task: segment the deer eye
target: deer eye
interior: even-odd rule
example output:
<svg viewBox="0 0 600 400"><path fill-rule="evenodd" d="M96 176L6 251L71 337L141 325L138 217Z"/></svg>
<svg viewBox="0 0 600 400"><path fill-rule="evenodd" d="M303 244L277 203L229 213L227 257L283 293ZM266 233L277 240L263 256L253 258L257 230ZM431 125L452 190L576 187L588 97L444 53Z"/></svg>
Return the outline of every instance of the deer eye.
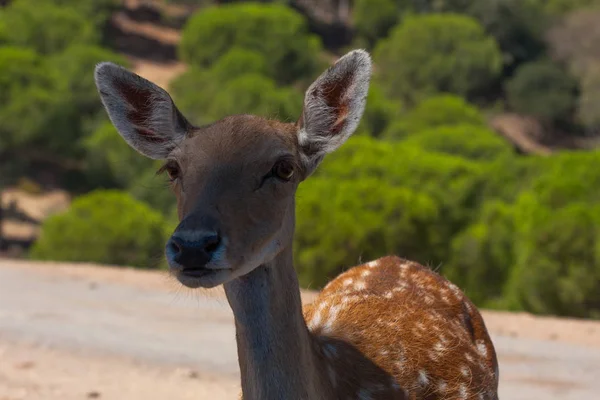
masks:
<svg viewBox="0 0 600 400"><path fill-rule="evenodd" d="M272 171L273 175L280 179L284 181L290 181L294 174L294 167L289 161L281 160L276 163L273 167Z"/></svg>
<svg viewBox="0 0 600 400"><path fill-rule="evenodd" d="M166 172L167 175L170 181L175 181L180 175L180 170L178 165L174 162L169 162L163 166L158 172L159 173Z"/></svg>

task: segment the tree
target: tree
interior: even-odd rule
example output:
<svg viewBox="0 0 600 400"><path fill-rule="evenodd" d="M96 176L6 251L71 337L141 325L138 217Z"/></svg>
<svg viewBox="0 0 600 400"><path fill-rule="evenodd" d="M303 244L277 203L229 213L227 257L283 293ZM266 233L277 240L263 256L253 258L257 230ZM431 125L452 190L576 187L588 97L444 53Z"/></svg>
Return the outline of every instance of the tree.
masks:
<svg viewBox="0 0 600 400"><path fill-rule="evenodd" d="M60 7L51 3L28 0L16 0L0 12L0 31L3 31L4 40L11 45L17 46L30 47L42 54L50 54L59 52L74 44L96 44L101 39L95 24L75 9L64 7Z"/></svg>
<svg viewBox="0 0 600 400"><path fill-rule="evenodd" d="M208 70L193 68L172 82L171 89L176 102L184 114L196 124L205 124L231 114L247 113L293 121L299 118L302 108L302 93L291 87L277 87L273 80L260 74L260 63L249 62L247 72L236 74L231 73L238 65L229 61L228 55ZM230 54L231 60L245 58L249 61L254 57L247 58L250 54L236 51L236 54Z"/></svg>
<svg viewBox="0 0 600 400"><path fill-rule="evenodd" d="M366 260L374 259L389 254L399 254L415 259L428 260L431 241L429 228L436 220L438 211L435 202L427 196L406 188L382 185L381 181L373 178L354 181L328 178L313 178L300 187L298 195L298 213L295 238L295 260L302 285L313 287L321 287L345 269Z"/></svg>
<svg viewBox="0 0 600 400"><path fill-rule="evenodd" d="M376 82L371 82L368 93L366 107L357 131L360 132L366 132L374 137L379 137L383 134L391 123L399 118L404 113L404 108L401 102L387 98L380 84Z"/></svg>
<svg viewBox="0 0 600 400"><path fill-rule="evenodd" d="M390 37L380 42L375 51L375 59L379 69L380 77L386 84L387 95L405 101L411 106L427 97L443 91L464 96L468 96L481 89L496 78L500 72L502 63L499 49L493 38L487 35L477 21L467 16L452 14L409 16L391 32Z"/></svg>
<svg viewBox="0 0 600 400"><path fill-rule="evenodd" d="M438 211L438 219L426 228L430 230L430 243L428 258L420 261L435 264L447 259L449 250L448 238L460 231L475 217L480 200L479 191L484 181L484 169L481 164L458 157L445 154L429 152L417 146L376 140L368 136L358 136L350 139L339 149L326 157L313 176L327 178L333 183L345 181L354 182L370 179L378 180L381 185L386 188L401 187L424 194L437 203Z"/></svg>
<svg viewBox="0 0 600 400"><path fill-rule="evenodd" d="M429 151L437 152L457 156L468 159L485 162L509 155L513 152L511 147L507 141L496 133L485 127L476 125L464 124L452 126L443 126L434 129L421 131L411 135L404 140L404 143L418 146Z"/></svg>
<svg viewBox="0 0 600 400"><path fill-rule="evenodd" d="M485 123L484 117L478 109L459 96L448 94L442 94L425 99L391 125L384 135L387 138L396 139L400 139L418 132L444 126L465 125L479 126L483 127Z"/></svg>
<svg viewBox="0 0 600 400"><path fill-rule="evenodd" d="M600 248L598 227L600 222L600 210L597 205L586 203L572 203L563 208L551 209L538 202L534 193L527 193L522 195L515 207L515 219L517 226L514 242L516 249L516 262L511 272L505 294L507 305L513 309L522 309L536 313L598 318L600 314Z"/></svg>
<svg viewBox="0 0 600 400"><path fill-rule="evenodd" d="M514 77L506 83L506 90L508 102L512 109L520 113L534 116L548 122L552 122L568 120L575 110L577 98L577 82L556 65L546 61L539 61L522 65L516 72Z"/></svg>
<svg viewBox="0 0 600 400"><path fill-rule="evenodd" d="M510 205L496 200L490 200L483 205L481 214L478 219L464 230L452 238L451 249L451 255L442 268L444 276L459 286L469 297L473 301L480 306L494 306L502 303L505 288L511 269L515 262L514 245L515 220L512 214L513 210Z"/></svg>
<svg viewBox="0 0 600 400"><path fill-rule="evenodd" d="M467 13L477 20L496 41L500 47L505 68L504 75L511 76L513 72L520 64L534 60L540 57L546 50L544 39L544 34L549 26L550 22L544 9L544 0L495 0L483 1L471 0L472 4L468 8Z"/></svg>
<svg viewBox="0 0 600 400"><path fill-rule="evenodd" d="M144 203L135 200L128 194L114 190L98 190L75 199L67 212L50 217L44 222L40 236L31 250L31 257L35 259L77 262L90 262L149 268L155 268L160 265L164 244L168 236L168 227L163 217Z"/></svg>
<svg viewBox="0 0 600 400"><path fill-rule="evenodd" d="M286 6L278 4L264 4L243 3L204 8L189 19L183 31L180 47L181 59L196 67L203 68L209 67L230 50L235 47L254 51L262 55L266 60L269 74L277 83L286 84L304 77L312 78L320 68L318 58L321 47L319 39L309 33L306 22L302 16Z"/></svg>
<svg viewBox="0 0 600 400"><path fill-rule="evenodd" d="M93 72L96 65L101 62L106 61L110 61L128 67L129 63L126 59L107 49L95 46L83 45L74 45L59 54L54 55L48 58L48 67L59 71L59 90L66 92L71 96L72 105L75 110L75 114L83 117L93 115L102 110L102 106L98 99L98 95L94 80Z"/></svg>
<svg viewBox="0 0 600 400"><path fill-rule="evenodd" d="M392 27L399 21L403 8L410 7L409 1L386 0L357 0L354 4L353 14L355 27L358 35L372 48L379 39L386 37Z"/></svg>

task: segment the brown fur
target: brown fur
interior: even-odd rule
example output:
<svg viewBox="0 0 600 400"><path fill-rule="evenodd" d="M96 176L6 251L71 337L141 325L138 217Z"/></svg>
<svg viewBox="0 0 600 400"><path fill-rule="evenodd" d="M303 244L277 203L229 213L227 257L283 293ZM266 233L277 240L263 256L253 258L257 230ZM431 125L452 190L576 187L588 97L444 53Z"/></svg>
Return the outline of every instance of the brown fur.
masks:
<svg viewBox="0 0 600 400"><path fill-rule="evenodd" d="M401 399L391 386L389 376L404 390L408 399L495 399L498 385L497 361L495 351L482 319L476 308L458 288L426 267L397 257L389 256L350 269L329 283L314 302L305 308L304 315L310 329L333 371L331 375L337 378L337 392L346 394L338 398L356 397L361 390L368 391L373 399ZM365 377L361 365L355 362L365 356L387 373ZM340 343L351 343L357 353L354 357L352 351L344 350ZM339 349L337 356L331 356L332 349Z"/></svg>

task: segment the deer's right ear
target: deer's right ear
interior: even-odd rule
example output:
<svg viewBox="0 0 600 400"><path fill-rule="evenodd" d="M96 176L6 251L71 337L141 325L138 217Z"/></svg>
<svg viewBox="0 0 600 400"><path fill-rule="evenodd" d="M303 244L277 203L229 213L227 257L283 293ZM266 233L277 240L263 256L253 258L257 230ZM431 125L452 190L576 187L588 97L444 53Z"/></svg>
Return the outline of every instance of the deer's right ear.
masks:
<svg viewBox="0 0 600 400"><path fill-rule="evenodd" d="M167 92L153 83L117 65L107 62L98 64L95 70L95 82L103 104L111 121L125 141L133 148L142 154L153 159L164 159L187 135L191 126L176 107L173 101Z"/></svg>

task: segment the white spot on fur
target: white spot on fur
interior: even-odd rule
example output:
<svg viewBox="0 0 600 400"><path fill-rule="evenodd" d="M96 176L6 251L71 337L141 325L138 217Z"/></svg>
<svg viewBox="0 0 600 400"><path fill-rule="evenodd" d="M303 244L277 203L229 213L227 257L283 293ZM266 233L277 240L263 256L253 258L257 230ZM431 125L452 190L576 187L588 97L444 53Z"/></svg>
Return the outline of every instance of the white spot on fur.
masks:
<svg viewBox="0 0 600 400"><path fill-rule="evenodd" d="M332 307L331 307L329 311L329 315L327 320L323 327L323 330L325 333L330 332L337 318L337 316L341 308L341 305L336 305Z"/></svg>
<svg viewBox="0 0 600 400"><path fill-rule="evenodd" d="M418 376L419 383L421 386L425 386L428 385L429 381L429 378L427 372L424 370L420 370L419 373L419 378Z"/></svg>
<svg viewBox="0 0 600 400"><path fill-rule="evenodd" d="M487 347L485 344L482 340L478 340L477 343L477 348L480 354L485 357L487 356Z"/></svg>
<svg viewBox="0 0 600 400"><path fill-rule="evenodd" d="M445 394L445 393L447 389L447 383L445 381L441 380L438 384L438 392L441 394Z"/></svg>
<svg viewBox="0 0 600 400"><path fill-rule="evenodd" d="M393 295L392 291L389 291L385 293L384 297L388 299L390 299L394 296Z"/></svg>
<svg viewBox="0 0 600 400"><path fill-rule="evenodd" d="M344 280L343 283L344 286L350 286L348 285L352 284L353 280L352 278L348 278Z"/></svg>
<svg viewBox="0 0 600 400"><path fill-rule="evenodd" d="M450 282L447 282L447 285L449 289L453 292L458 299L462 299L462 294L459 288L454 284Z"/></svg>
<svg viewBox="0 0 600 400"><path fill-rule="evenodd" d="M446 349L444 345L440 342L439 342L434 345L434 347L435 351L440 352L444 352Z"/></svg>
<svg viewBox="0 0 600 400"><path fill-rule="evenodd" d="M461 384L459 388L459 392L461 400L462 399L468 399L468 394L466 386L463 384Z"/></svg>
<svg viewBox="0 0 600 400"><path fill-rule="evenodd" d="M463 365L460 370L461 370L461 374L466 377L469 376L470 372L469 368L467 366Z"/></svg>
<svg viewBox="0 0 600 400"><path fill-rule="evenodd" d="M364 281L362 280L355 282L354 288L357 290L362 290L366 288L366 285Z"/></svg>
<svg viewBox="0 0 600 400"><path fill-rule="evenodd" d="M465 357L467 360L468 361L472 363L473 361L474 363L474 360L471 354L469 353L465 353Z"/></svg>
<svg viewBox="0 0 600 400"><path fill-rule="evenodd" d="M365 277L371 274L371 271L369 270L365 270L361 272L361 276L364 277Z"/></svg>
<svg viewBox="0 0 600 400"><path fill-rule="evenodd" d="M378 266L379 265L379 261L378 260L374 260L369 262L368 261L367 265L369 268L373 268Z"/></svg>

